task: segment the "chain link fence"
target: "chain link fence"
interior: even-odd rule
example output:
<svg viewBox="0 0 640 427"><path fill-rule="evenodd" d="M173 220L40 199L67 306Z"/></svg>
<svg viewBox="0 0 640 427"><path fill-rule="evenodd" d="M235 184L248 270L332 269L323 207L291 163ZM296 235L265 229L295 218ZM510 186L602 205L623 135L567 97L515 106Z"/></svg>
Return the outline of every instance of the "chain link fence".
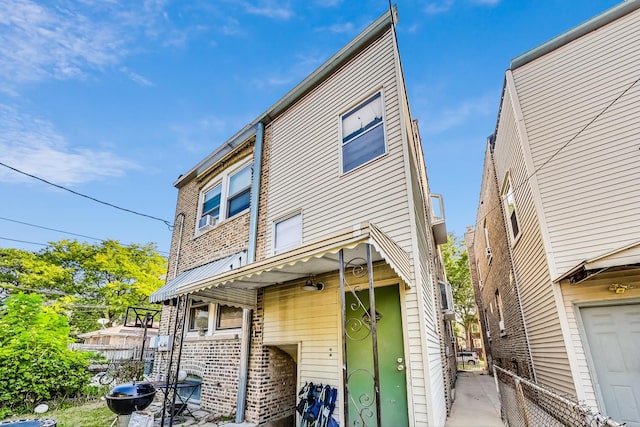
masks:
<svg viewBox="0 0 640 427"><path fill-rule="evenodd" d="M542 387L516 375L511 372L494 365L495 376L500 395L502 418L509 427L561 426L574 427L619 427L623 425L592 411L586 404L576 402L572 398L563 396L557 393Z"/></svg>

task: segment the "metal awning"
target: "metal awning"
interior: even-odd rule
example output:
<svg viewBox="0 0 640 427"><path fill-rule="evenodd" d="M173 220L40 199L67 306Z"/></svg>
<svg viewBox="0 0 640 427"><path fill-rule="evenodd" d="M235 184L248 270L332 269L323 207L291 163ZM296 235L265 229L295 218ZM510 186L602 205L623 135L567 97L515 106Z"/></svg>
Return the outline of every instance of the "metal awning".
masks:
<svg viewBox="0 0 640 427"><path fill-rule="evenodd" d="M239 267L246 263L246 251L242 251L228 256L188 270L181 273L174 278L166 282L166 284L149 296L150 303L158 303L178 296L176 292L179 287L211 278Z"/></svg>
<svg viewBox="0 0 640 427"><path fill-rule="evenodd" d="M554 281L558 282L571 277L582 272L595 271L602 271L617 267L632 266L636 266L640 264L640 241L635 243L618 248L581 262L558 277Z"/></svg>
<svg viewBox="0 0 640 427"><path fill-rule="evenodd" d="M346 260L355 259L366 260L366 243L373 246L373 262L385 260L408 287L413 283L410 255L373 224L363 224L360 228L294 249L216 276L181 284L175 291L177 295L191 294L204 296L209 291L220 289L252 290L297 279L339 270L338 252L342 249L347 251Z"/></svg>

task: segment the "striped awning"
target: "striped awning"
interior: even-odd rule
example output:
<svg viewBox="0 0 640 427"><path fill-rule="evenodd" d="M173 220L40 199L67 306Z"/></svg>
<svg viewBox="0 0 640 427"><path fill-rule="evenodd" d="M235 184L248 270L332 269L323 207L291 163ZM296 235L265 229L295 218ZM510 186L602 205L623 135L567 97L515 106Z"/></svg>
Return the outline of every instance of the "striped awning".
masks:
<svg viewBox="0 0 640 427"><path fill-rule="evenodd" d="M191 281L178 286L175 292L179 295L187 294L200 295L217 288L225 289L229 288L251 290L302 278L338 270L339 266L338 252L345 249L348 253L348 259L366 259L366 244L373 245L373 262L385 260L407 286L412 286L413 280L410 256L388 236L372 224L364 224L361 228L291 250L219 275L213 278Z"/></svg>
<svg viewBox="0 0 640 427"><path fill-rule="evenodd" d="M201 282L212 278L224 273L240 267L246 263L246 251L242 251L228 256L185 271L181 273L174 278L166 282L166 284L148 297L152 303L157 303L168 300L177 296L177 291L179 287Z"/></svg>

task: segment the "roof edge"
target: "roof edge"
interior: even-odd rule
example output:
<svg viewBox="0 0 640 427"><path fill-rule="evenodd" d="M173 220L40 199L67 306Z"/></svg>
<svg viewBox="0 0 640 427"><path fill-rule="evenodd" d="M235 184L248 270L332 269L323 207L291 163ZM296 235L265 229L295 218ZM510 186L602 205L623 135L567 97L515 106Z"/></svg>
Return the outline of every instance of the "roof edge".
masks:
<svg viewBox="0 0 640 427"><path fill-rule="evenodd" d="M534 48L518 56L511 61L510 68L512 70L522 66L551 52L581 37L606 25L640 8L640 0L625 0L625 1L569 30Z"/></svg>
<svg viewBox="0 0 640 427"><path fill-rule="evenodd" d="M212 166L226 154L256 133L256 125L260 122L267 124L284 111L308 93L321 82L325 80L337 69L343 65L375 40L389 27L397 21L397 9L395 5L361 32L347 44L288 92L274 104L250 123L187 172L179 177L174 183L175 187L180 188L199 175L199 172Z"/></svg>

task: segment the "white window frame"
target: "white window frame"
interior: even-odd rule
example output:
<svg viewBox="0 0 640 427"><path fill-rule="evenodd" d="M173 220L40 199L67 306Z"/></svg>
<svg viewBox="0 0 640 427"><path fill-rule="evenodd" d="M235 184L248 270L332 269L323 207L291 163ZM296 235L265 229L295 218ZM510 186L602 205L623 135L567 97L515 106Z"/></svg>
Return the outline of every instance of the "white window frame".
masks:
<svg viewBox="0 0 640 427"><path fill-rule="evenodd" d="M498 315L498 322L501 336L505 336L506 334L505 318L504 317L503 305L500 291L496 288L495 295L495 299Z"/></svg>
<svg viewBox="0 0 640 427"><path fill-rule="evenodd" d="M522 227L519 218L518 210L515 198L515 192L511 178L510 172L507 172L503 184L501 195L505 216L505 220L507 224L507 228L509 229L510 240L513 246L522 233ZM515 216L515 221L518 229L516 234L513 228L512 216ZM511 212L509 200L510 198L513 206L513 212Z"/></svg>
<svg viewBox="0 0 640 427"><path fill-rule="evenodd" d="M386 121L384 97L384 92L380 89L365 97L342 113L340 114L338 122L339 134L339 153L340 171L341 175L345 175L357 170L381 157L385 156L388 152L388 146L386 130ZM354 167L347 171L344 170L344 147L358 139L360 136L365 134L378 127L382 127L383 137L384 152ZM381 123L374 126L356 137L351 139L345 143L343 132L343 119L351 114L356 112L359 108L363 107L366 103L374 99L375 97L379 97L381 105Z"/></svg>
<svg viewBox="0 0 640 427"><path fill-rule="evenodd" d="M302 211L298 210L299 211L292 212L286 215L280 217L273 221L272 228L272 255L285 252L289 250L302 245L303 239L303 231L304 219ZM292 219L298 216L300 217L300 231L299 242L296 244L281 248L276 248L277 240L277 225L285 221Z"/></svg>
<svg viewBox="0 0 640 427"><path fill-rule="evenodd" d="M185 323L187 326L187 337L212 337L230 335L234 335L240 333L242 329L242 325L234 328L218 328L217 326L220 312L219 307L223 304L195 301L192 300L189 305L188 314ZM191 308L199 306L208 306L208 316L207 329L202 336L197 329L191 329L189 326L191 322Z"/></svg>
<svg viewBox="0 0 640 427"><path fill-rule="evenodd" d="M235 217L244 213L249 210L251 206L239 212L232 216L229 216L229 199L230 201L229 189L230 179L236 174L247 167L252 168L251 157L244 159L233 167L222 172L207 183L200 191L198 200L197 217L195 224L195 233L198 235L216 227L228 219ZM207 225L200 227L200 223L203 213L204 198L206 194L220 185L221 189L219 215L217 223L213 225ZM250 190L254 179L252 170ZM236 192L233 196L241 192Z"/></svg>
<svg viewBox="0 0 640 427"><path fill-rule="evenodd" d="M493 258L493 254L492 249L490 243L489 235L489 231L487 227L487 220L485 219L483 224L483 228L485 241L485 254L487 259L487 263L490 264Z"/></svg>

